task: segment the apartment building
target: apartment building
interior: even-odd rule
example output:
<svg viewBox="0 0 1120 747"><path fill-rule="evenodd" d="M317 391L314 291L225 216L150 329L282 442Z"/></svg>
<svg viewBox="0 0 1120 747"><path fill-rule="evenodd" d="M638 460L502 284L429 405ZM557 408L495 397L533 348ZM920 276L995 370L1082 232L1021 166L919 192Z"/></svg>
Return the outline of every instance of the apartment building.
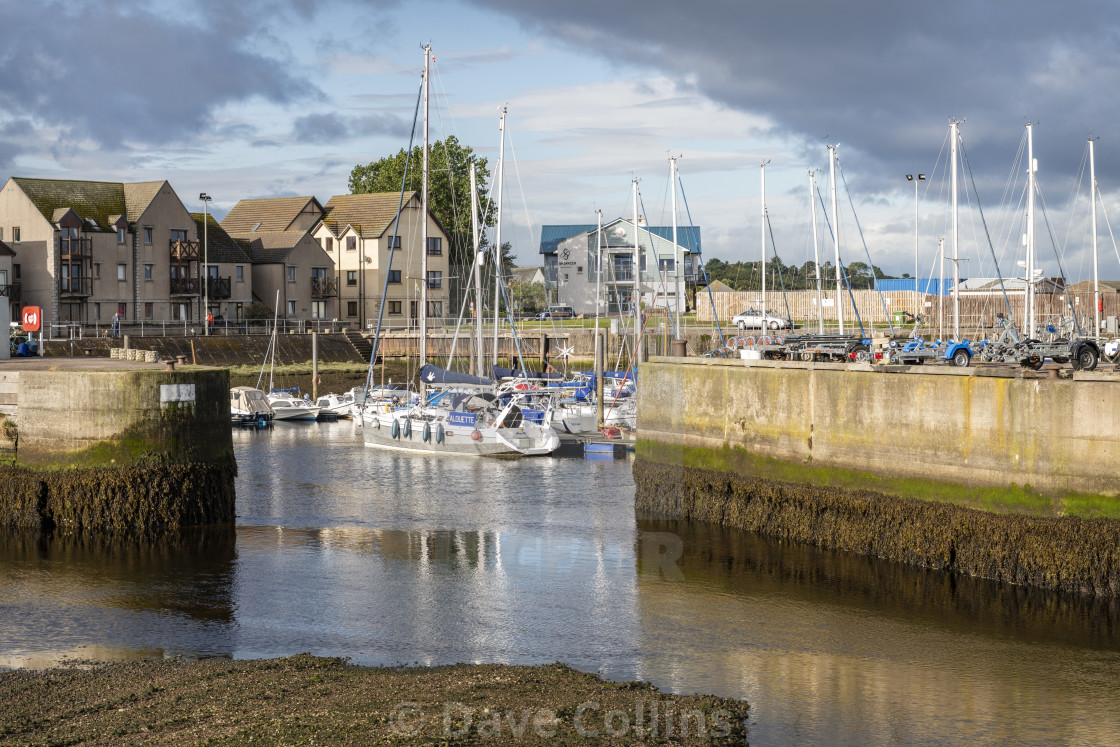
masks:
<svg viewBox="0 0 1120 747"><path fill-rule="evenodd" d="M240 200L220 223L226 233L242 246L251 261L253 298L271 307L278 303L280 315L288 319L309 320L331 320L339 318L335 260L311 234L310 230L319 224L325 212L323 206L312 196Z"/></svg>
<svg viewBox="0 0 1120 747"><path fill-rule="evenodd" d="M385 305L384 321L391 326L409 326L417 324L422 283L428 283L428 318L441 319L454 314L449 301L449 242L447 233L429 209L427 217L428 237L427 247L421 247L424 217L419 192L405 194L403 204L400 193L384 193L334 196L326 203L324 215L312 233L324 251L334 259L338 279L340 318L366 328L377 321L384 289ZM422 262L427 259L427 276L423 276ZM399 224L396 218L401 205Z"/></svg>
<svg viewBox="0 0 1120 747"><path fill-rule="evenodd" d="M23 305L41 306L44 324L108 322L115 313L126 320L184 318L202 319L200 260L197 225L167 180L132 183L39 179L11 177L0 190L0 237L13 251L11 284L18 287L17 296L9 298L12 317L17 318Z"/></svg>
<svg viewBox="0 0 1120 747"><path fill-rule="evenodd" d="M231 237L211 214L191 213L198 235L202 237L201 246L205 280L203 284L206 295L209 300L207 309L209 313L228 321L244 319L244 311L253 301L253 265L246 246Z"/></svg>

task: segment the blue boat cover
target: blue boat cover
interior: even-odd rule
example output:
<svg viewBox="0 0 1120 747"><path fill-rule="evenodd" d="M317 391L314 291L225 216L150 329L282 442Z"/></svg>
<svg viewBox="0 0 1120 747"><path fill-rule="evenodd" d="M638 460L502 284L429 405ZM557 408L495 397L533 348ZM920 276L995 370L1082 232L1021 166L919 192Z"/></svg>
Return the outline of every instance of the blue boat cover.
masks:
<svg viewBox="0 0 1120 747"><path fill-rule="evenodd" d="M467 374L449 371L428 363L423 366L420 371L420 380L426 384L436 383L441 384L463 384L488 385L492 383L489 379L474 376Z"/></svg>

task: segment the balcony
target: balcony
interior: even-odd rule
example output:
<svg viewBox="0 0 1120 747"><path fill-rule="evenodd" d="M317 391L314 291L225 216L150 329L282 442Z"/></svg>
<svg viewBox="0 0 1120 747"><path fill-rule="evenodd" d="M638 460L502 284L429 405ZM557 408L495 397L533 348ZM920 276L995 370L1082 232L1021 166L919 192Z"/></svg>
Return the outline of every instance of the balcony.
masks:
<svg viewBox="0 0 1120 747"><path fill-rule="evenodd" d="M7 297L11 304L22 304L21 293L21 283L17 283L19 282L6 285L0 285L0 297Z"/></svg>
<svg viewBox="0 0 1120 747"><path fill-rule="evenodd" d="M212 300L220 300L232 298L231 287L231 277L226 277L211 277L207 278L206 289L207 297Z"/></svg>
<svg viewBox="0 0 1120 747"><path fill-rule="evenodd" d="M318 299L336 297L338 293L337 279L331 276L313 276L311 280L311 298Z"/></svg>
<svg viewBox="0 0 1120 747"><path fill-rule="evenodd" d="M92 279L89 277L64 277L60 279L60 294L62 298L66 298L87 297L92 295Z"/></svg>
<svg viewBox="0 0 1120 747"><path fill-rule="evenodd" d="M60 254L63 262L69 262L92 258L92 239L88 237L81 237L69 239L63 238L60 243Z"/></svg>
<svg viewBox="0 0 1120 747"><path fill-rule="evenodd" d="M173 278L170 279L170 296L187 296L196 297L200 295L201 285L199 278L187 277Z"/></svg>
<svg viewBox="0 0 1120 747"><path fill-rule="evenodd" d="M200 252L200 242L196 240L172 240L169 245L170 258L173 263L185 263L193 261L199 261L201 257Z"/></svg>

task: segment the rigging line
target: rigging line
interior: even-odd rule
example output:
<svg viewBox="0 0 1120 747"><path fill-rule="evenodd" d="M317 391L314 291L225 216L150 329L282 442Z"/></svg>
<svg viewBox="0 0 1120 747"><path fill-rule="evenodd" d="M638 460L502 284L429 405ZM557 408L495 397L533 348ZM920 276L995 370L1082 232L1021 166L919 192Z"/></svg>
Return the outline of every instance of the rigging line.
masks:
<svg viewBox="0 0 1120 747"><path fill-rule="evenodd" d="M875 285L888 326L892 336L894 335L894 327L881 290L874 281L876 280L875 267L870 255L864 234L856 212L853 199L848 185L846 181L846 175L838 159L837 163L840 173L853 215L861 241L867 257L873 285Z"/></svg>
<svg viewBox="0 0 1120 747"><path fill-rule="evenodd" d="M1006 288L991 239L985 215L983 211L970 162L964 149L963 138L959 138L961 160L967 172L969 182L976 197L977 208L992 257L996 265L995 269L1007 311L1008 319L1014 319ZM958 295L960 289L955 289Z"/></svg>
<svg viewBox="0 0 1120 747"><path fill-rule="evenodd" d="M1048 214L1044 197L1043 197L1036 178L1036 190L1041 204L1044 221L1048 234L1051 240L1059 270L1060 276L1063 278L1063 287L1068 281L1057 246ZM1083 332L1080 325L1077 314L1073 307L1071 295L1068 291L1062 292L1074 322L1075 327L1079 336L1083 336ZM1033 279L1028 279L1028 283L1033 282Z"/></svg>
<svg viewBox="0 0 1120 747"><path fill-rule="evenodd" d="M382 303L379 304L378 317L369 365L367 372L362 404L362 410L364 411L372 384L372 376L381 337L381 331L386 304L384 301L387 295L389 278L393 260L394 250L390 247L388 260L385 271L385 277L383 282ZM407 182L417 122L424 89L424 82L422 79L417 98L404 171L402 177L400 195L397 209L393 222L393 232L391 236L398 236L400 217L403 206L405 189Z"/></svg>
<svg viewBox="0 0 1120 747"><path fill-rule="evenodd" d="M765 216L767 227L769 230L771 245L773 247L779 281L782 289L782 297L788 319L791 321L791 330L792 328L792 314L790 310L782 270L782 263L778 254L771 221L768 211ZM765 317L766 309L762 309L763 317Z"/></svg>
<svg viewBox="0 0 1120 747"><path fill-rule="evenodd" d="M472 271L467 273L468 278L466 286L463 290L463 299L451 345L446 368L450 371L452 364L459 334L470 297L470 292L473 286L474 278L474 272ZM469 266L473 271L473 264Z"/></svg>
<svg viewBox="0 0 1120 747"><path fill-rule="evenodd" d="M513 141L512 134L507 125L507 130L506 134L509 139L509 146L513 157L515 173L525 215L525 224L529 234L528 246L532 246L532 239L534 232L537 228L531 218L528 208L528 203L525 194L523 181L521 179L519 169L519 163Z"/></svg>
<svg viewBox="0 0 1120 747"><path fill-rule="evenodd" d="M1110 239L1117 257L1118 263L1120 263L1120 251L1107 214L1107 210L1102 199L1101 204L1102 211L1109 233Z"/></svg>
<svg viewBox="0 0 1120 747"><path fill-rule="evenodd" d="M720 339L720 348L724 347L726 343L719 320L718 314L710 286L710 281L703 263L700 248L697 246L696 259L703 274L708 295L717 329ZM678 181L681 191L682 201L688 221L690 227L694 226L684 189L683 182L678 175Z"/></svg>
<svg viewBox="0 0 1120 747"><path fill-rule="evenodd" d="M839 269L852 304L852 308L861 332L861 336L865 334L865 330L862 321L860 313L855 301L846 267L842 259L839 259ZM822 213L829 231L830 236L835 238L831 223L828 217L827 211L824 207L823 195L822 195L818 186L817 191L817 195L822 207ZM842 303L838 297L837 303Z"/></svg>

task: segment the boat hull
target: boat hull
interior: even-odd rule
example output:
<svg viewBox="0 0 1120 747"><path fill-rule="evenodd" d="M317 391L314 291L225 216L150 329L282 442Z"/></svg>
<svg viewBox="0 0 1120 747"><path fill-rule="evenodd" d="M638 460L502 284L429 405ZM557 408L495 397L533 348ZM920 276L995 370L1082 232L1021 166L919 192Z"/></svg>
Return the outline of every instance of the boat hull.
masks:
<svg viewBox="0 0 1120 747"><path fill-rule="evenodd" d="M394 436L393 418L383 414L375 417L369 415L365 420L363 430L366 446L409 452L474 456L541 456L550 454L560 447L559 437L551 428L536 426L497 429L487 428L481 440L472 437L475 427L443 424L443 443L437 442L437 434L434 425L430 430L428 440L424 440L424 425L430 421L412 418L406 435L403 425L406 417L400 416L396 418L398 425Z"/></svg>

